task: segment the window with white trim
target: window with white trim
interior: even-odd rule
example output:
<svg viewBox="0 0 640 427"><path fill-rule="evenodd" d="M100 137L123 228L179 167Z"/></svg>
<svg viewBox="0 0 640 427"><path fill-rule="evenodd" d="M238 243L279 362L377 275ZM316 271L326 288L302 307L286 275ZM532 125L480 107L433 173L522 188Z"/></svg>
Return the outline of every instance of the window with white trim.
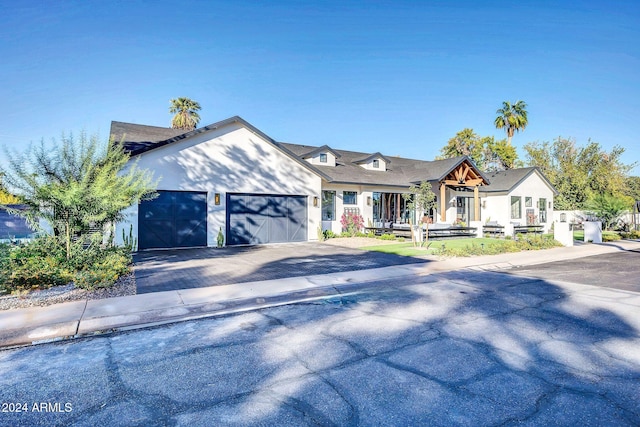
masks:
<svg viewBox="0 0 640 427"><path fill-rule="evenodd" d="M521 219L521 197L517 196L512 196L511 199L511 216L510 214L511 219Z"/></svg>
<svg viewBox="0 0 640 427"><path fill-rule="evenodd" d="M353 191L343 191L343 204L348 205L356 205L357 203L357 192Z"/></svg>

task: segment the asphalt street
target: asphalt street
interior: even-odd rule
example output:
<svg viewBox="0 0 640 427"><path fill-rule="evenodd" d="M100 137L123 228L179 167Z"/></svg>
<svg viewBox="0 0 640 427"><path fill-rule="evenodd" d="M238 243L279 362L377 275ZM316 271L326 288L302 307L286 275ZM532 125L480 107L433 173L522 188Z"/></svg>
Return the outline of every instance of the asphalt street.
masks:
<svg viewBox="0 0 640 427"><path fill-rule="evenodd" d="M415 277L403 282L379 282L353 293L306 304L287 305L232 315L71 341L0 351L0 425L43 425L118 426L155 425L198 426L223 425L425 425L638 426L640 422L640 293L567 282L566 275L561 282L506 273L463 270ZM561 271L545 265L533 269L540 275ZM598 272L602 284L614 281L606 270ZM598 262L587 260L587 267Z"/></svg>
<svg viewBox="0 0 640 427"><path fill-rule="evenodd" d="M510 270L510 273L520 275L538 277L546 279L574 282L610 288L640 292L640 250L630 250L581 258L572 260L560 261L539 265L520 267Z"/></svg>

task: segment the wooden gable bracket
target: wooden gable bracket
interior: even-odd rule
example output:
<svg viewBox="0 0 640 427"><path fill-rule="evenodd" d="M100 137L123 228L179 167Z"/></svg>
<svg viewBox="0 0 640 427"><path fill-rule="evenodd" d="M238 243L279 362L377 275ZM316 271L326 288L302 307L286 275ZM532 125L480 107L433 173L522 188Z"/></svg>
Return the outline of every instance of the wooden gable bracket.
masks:
<svg viewBox="0 0 640 427"><path fill-rule="evenodd" d="M445 198L445 190L446 186L455 187L474 187L474 218L479 220L479 213L480 207L478 189L479 186L485 184L484 180L471 166L468 162L463 162L446 176L445 179L440 182L440 207L441 221L446 223L446 212L447 204Z"/></svg>

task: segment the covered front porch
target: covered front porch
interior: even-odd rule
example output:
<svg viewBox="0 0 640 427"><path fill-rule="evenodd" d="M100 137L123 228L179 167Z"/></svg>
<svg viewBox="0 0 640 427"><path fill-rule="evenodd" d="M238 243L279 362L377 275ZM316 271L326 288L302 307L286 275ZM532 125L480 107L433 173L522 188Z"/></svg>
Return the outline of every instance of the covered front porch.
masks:
<svg viewBox="0 0 640 427"><path fill-rule="evenodd" d="M373 226L378 227L389 227L393 224L405 224L423 222L449 224L469 224L473 221L481 221L481 202L479 194L479 186L488 184L487 180L477 171L471 162L465 160L437 181L431 181L433 190L436 195L436 206L427 212L411 212L408 206L411 201L406 199L408 192L373 192L372 198L373 210Z"/></svg>

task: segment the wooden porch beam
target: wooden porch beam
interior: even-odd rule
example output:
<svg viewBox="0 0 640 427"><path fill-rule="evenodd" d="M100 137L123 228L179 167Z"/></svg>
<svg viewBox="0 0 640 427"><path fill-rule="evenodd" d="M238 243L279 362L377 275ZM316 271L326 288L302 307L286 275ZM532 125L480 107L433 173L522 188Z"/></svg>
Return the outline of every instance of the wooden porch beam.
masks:
<svg viewBox="0 0 640 427"><path fill-rule="evenodd" d="M441 222L446 222L446 204L447 206L446 199L446 184L441 182L440 187L440 212Z"/></svg>
<svg viewBox="0 0 640 427"><path fill-rule="evenodd" d="M480 218L480 208L479 191L479 187L475 185L474 190L474 220L479 222Z"/></svg>

